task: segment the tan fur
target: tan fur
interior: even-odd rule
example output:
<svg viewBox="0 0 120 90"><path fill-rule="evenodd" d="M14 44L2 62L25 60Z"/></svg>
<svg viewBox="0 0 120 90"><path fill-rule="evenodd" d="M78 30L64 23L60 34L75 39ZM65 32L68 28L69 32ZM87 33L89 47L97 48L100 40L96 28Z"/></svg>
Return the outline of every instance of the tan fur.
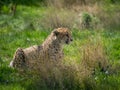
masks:
<svg viewBox="0 0 120 90"><path fill-rule="evenodd" d="M68 44L72 41L71 32L66 28L60 28L53 30L51 34L48 37L43 43L42 45L38 45L32 46L28 48L23 49L19 48L16 51L14 56L13 61L11 61L10 65L15 68L27 68L33 65L34 64L39 63L43 61L57 61L57 62L61 60L63 57L63 46L65 43Z"/></svg>

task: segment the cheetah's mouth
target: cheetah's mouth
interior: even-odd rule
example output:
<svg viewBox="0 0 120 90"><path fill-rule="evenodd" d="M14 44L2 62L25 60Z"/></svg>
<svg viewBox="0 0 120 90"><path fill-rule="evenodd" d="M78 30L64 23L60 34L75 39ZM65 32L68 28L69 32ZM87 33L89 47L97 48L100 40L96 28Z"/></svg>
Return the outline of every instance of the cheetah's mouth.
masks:
<svg viewBox="0 0 120 90"><path fill-rule="evenodd" d="M70 43L68 39L65 43L68 44Z"/></svg>
<svg viewBox="0 0 120 90"><path fill-rule="evenodd" d="M65 43L68 44L73 41L73 39L69 39L71 40L67 39Z"/></svg>

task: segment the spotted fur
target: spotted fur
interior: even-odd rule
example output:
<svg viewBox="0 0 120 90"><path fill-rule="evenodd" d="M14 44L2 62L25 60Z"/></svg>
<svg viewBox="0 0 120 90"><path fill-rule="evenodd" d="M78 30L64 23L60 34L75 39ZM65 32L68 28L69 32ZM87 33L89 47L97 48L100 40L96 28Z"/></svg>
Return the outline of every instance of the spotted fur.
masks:
<svg viewBox="0 0 120 90"><path fill-rule="evenodd" d="M48 37L43 43L42 45L38 45L32 46L28 48L23 49L19 48L16 51L14 55L14 57L10 64L12 67L17 68L27 68L34 65L35 66L34 64L39 63L43 61L54 61L58 62L58 61L62 60L63 56L63 46L64 44L68 44L72 41L71 32L66 28L60 28L53 30L51 34Z"/></svg>

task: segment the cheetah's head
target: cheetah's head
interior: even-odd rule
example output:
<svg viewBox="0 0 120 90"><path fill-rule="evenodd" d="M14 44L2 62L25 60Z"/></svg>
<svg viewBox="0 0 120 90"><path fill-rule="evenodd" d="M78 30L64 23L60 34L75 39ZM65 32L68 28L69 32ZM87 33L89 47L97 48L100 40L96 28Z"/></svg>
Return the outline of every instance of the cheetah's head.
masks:
<svg viewBox="0 0 120 90"><path fill-rule="evenodd" d="M60 43L63 43L68 44L72 41L73 41L71 33L69 29L67 28L57 28L59 29L55 29L53 32L57 39L57 41L58 39Z"/></svg>

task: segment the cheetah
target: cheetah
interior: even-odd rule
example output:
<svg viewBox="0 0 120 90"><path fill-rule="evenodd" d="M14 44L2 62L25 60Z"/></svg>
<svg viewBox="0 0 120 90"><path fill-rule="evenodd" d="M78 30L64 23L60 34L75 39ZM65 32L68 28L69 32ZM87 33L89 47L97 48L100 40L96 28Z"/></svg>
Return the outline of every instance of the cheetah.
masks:
<svg viewBox="0 0 120 90"><path fill-rule="evenodd" d="M35 45L24 49L20 48L17 49L14 55L13 59L10 63L10 67L12 67L18 69L27 68L31 66L36 63L38 63L44 61L54 61L58 62L62 60L64 55L63 50L63 46L64 44L68 44L72 41L73 41L71 33L69 29L67 28L58 28L54 30L53 30L49 36L47 38L42 44L43 45Z"/></svg>

